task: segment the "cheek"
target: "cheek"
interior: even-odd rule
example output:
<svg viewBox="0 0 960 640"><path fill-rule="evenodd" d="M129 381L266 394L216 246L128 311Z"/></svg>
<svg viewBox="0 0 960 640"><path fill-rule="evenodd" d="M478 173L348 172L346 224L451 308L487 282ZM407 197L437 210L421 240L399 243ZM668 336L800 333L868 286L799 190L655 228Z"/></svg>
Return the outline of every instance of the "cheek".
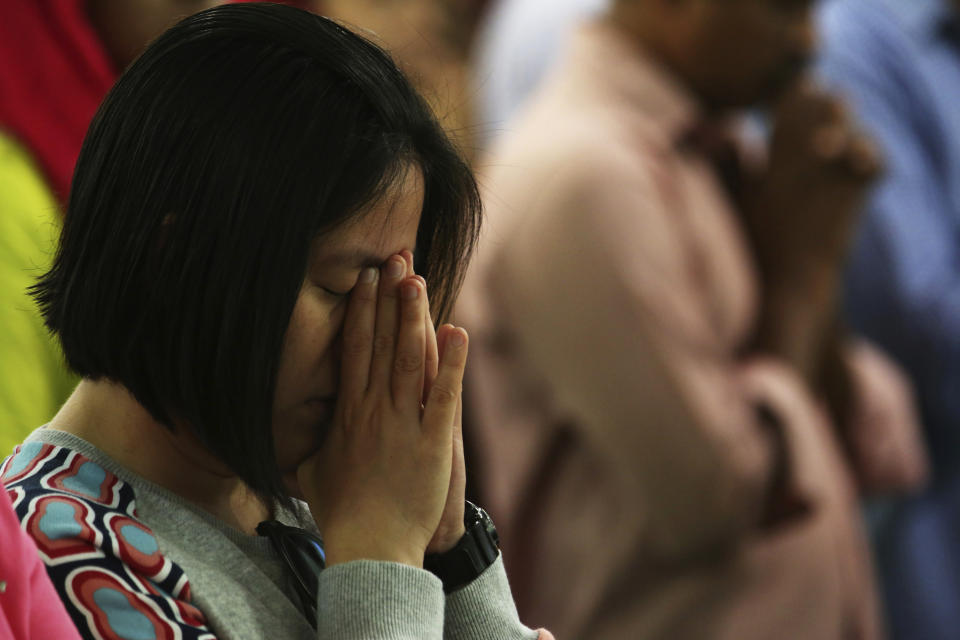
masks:
<svg viewBox="0 0 960 640"><path fill-rule="evenodd" d="M324 422L317 410L305 402L317 394L325 395L335 390L336 377L339 366L335 345L343 320L342 305L331 304L317 296L302 293L292 315L280 361L274 403L272 426L278 466L285 472L291 470L317 447L321 434L320 425Z"/></svg>
<svg viewBox="0 0 960 640"><path fill-rule="evenodd" d="M319 296L311 292L304 292L300 296L292 314L285 338L278 373L277 395L279 399L289 387L315 384L319 375L326 375L321 366L335 360L334 346L342 327L345 304L335 304L331 301L325 300L321 291Z"/></svg>
<svg viewBox="0 0 960 640"><path fill-rule="evenodd" d="M324 351L331 345L341 330L344 318L345 299L342 304L332 300L320 290L315 290L318 292L301 295L292 313L287 343L294 350L302 350L311 352Z"/></svg>

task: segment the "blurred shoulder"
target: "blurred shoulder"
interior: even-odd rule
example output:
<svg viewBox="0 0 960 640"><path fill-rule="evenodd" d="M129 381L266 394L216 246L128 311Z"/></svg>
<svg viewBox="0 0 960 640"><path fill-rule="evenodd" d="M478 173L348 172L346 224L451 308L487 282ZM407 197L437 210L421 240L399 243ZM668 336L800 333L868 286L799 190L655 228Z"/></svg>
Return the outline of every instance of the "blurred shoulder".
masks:
<svg viewBox="0 0 960 640"><path fill-rule="evenodd" d="M651 147L640 123L614 106L609 107L563 103L561 98L545 95L544 99L533 103L478 163L477 169L482 187L499 189L515 187L528 193L535 187L569 189L581 186L594 187L638 179L651 162Z"/></svg>

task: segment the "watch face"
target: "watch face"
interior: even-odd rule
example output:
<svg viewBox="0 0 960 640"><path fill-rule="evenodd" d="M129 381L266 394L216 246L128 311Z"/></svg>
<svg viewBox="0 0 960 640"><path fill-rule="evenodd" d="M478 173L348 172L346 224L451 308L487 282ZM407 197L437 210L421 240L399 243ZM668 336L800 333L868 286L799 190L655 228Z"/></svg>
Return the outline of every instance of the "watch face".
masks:
<svg viewBox="0 0 960 640"><path fill-rule="evenodd" d="M469 501L465 501L464 522L465 527L468 528L484 520L489 520L489 516L481 508Z"/></svg>
<svg viewBox="0 0 960 640"><path fill-rule="evenodd" d="M497 547L499 547L499 537L494 524L492 520L485 510L468 501L467 500L465 510L465 526L468 530L472 527L480 526Z"/></svg>
<svg viewBox="0 0 960 640"><path fill-rule="evenodd" d="M491 519L490 519L488 515L485 519L485 524L486 530L489 536L497 548L499 549L499 536L497 531ZM487 515L484 511L485 517Z"/></svg>

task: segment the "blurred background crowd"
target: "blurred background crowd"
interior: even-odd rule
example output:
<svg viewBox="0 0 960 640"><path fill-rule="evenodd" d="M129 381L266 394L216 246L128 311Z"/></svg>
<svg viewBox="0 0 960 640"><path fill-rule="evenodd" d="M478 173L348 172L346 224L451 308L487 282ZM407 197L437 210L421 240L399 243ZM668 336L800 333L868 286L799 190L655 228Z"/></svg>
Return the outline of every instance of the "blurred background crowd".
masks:
<svg viewBox="0 0 960 640"><path fill-rule="evenodd" d="M496 520L521 618L565 638L892 638L918 640L960 637L960 0L291 0L287 3L337 19L375 39L396 57L475 168L485 198L484 232L457 307L457 319L473 336L465 390L469 492ZM154 38L181 17L219 3L209 0L5 0L0 8L0 458L53 415L75 384L26 290L50 264L81 142L98 105L121 70Z"/></svg>

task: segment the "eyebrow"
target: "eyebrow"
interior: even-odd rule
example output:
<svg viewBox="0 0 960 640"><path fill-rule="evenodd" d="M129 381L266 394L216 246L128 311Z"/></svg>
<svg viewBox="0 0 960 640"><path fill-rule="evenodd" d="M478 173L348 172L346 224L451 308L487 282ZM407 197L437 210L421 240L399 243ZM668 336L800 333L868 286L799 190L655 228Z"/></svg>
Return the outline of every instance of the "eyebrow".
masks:
<svg viewBox="0 0 960 640"><path fill-rule="evenodd" d="M320 262L327 263L346 263L351 265L355 265L361 268L368 267L377 267L384 262L386 258L360 250L352 251L339 251L323 256Z"/></svg>
<svg viewBox="0 0 960 640"><path fill-rule="evenodd" d="M370 253L362 249L357 249L352 251L336 251L322 257L318 262L325 264L344 263L361 268L372 267L379 268L393 253L383 256ZM410 250L416 255L416 247Z"/></svg>

